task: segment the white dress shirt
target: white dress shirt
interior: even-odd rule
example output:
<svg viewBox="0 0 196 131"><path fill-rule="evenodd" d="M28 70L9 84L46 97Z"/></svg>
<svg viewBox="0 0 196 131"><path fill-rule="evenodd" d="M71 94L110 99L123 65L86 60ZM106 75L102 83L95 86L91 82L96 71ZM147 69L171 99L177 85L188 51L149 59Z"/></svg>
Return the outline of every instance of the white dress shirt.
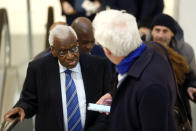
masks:
<svg viewBox="0 0 196 131"><path fill-rule="evenodd" d="M79 61L75 68L69 69L73 72L71 72L71 76L75 84L78 97L80 111L81 117L82 127L84 128L85 121L86 117L86 98L84 86L81 70ZM63 111L64 125L64 129L67 130L68 130L67 111L66 100L66 95L65 78L65 72L63 71L67 70L67 68L61 65L59 61L58 60L59 66L60 77L61 85L62 101Z"/></svg>
<svg viewBox="0 0 196 131"><path fill-rule="evenodd" d="M126 73L122 75L119 73L118 76L118 81L117 88L119 88L119 87L124 80L127 76L127 73Z"/></svg>

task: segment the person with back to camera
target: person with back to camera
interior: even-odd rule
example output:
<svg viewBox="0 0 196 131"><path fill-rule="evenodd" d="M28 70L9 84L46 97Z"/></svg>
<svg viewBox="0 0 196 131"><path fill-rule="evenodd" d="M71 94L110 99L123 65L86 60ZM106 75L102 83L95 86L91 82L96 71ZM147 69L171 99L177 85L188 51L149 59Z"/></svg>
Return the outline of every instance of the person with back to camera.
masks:
<svg viewBox="0 0 196 131"><path fill-rule="evenodd" d="M118 83L117 88L115 93L112 97L112 102L110 114L110 122L109 131L169 131L176 131L176 125L174 119L174 115L173 108L175 103L176 97L176 86L173 73L172 68L169 62L156 50L142 41L139 34L135 17L133 15L116 10L109 10L98 13L93 21L94 33L96 41L102 46L106 55L116 66L118 73ZM104 98L99 100L96 104L104 104ZM107 96L111 94L106 94L104 97L110 98Z"/></svg>

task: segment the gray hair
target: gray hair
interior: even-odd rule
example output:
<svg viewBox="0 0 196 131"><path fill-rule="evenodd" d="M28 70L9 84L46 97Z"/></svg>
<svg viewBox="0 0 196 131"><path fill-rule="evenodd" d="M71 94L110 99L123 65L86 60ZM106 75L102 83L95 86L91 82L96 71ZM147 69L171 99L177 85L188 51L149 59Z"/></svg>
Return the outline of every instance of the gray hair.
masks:
<svg viewBox="0 0 196 131"><path fill-rule="evenodd" d="M75 32L72 28L71 26L63 25L56 25L51 31L50 29L49 36L49 42L50 46L53 46L54 44L54 37L61 39L66 39L67 38L69 33L72 33L76 38L77 40L77 36Z"/></svg>
<svg viewBox="0 0 196 131"><path fill-rule="evenodd" d="M119 56L126 56L131 52L141 45L142 41L139 34L137 24L134 16L130 14L126 13L122 12L124 11L112 10L105 10L107 11L103 11L97 14L93 21L94 34L96 41L96 43L100 44L103 47L108 48L114 55Z"/></svg>

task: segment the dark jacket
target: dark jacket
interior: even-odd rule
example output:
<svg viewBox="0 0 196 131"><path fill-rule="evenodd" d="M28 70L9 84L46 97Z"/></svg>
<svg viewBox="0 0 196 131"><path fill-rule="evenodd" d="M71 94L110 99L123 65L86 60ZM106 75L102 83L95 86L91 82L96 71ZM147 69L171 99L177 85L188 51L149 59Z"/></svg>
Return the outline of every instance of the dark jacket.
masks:
<svg viewBox="0 0 196 131"><path fill-rule="evenodd" d="M143 20L144 19L151 18L151 19L155 16L161 13L162 13L164 7L164 3L163 0L109 0L109 3L107 4L110 4L111 8L121 10L125 10L129 13L130 13L136 17L137 21Z"/></svg>
<svg viewBox="0 0 196 131"><path fill-rule="evenodd" d="M44 57L29 63L27 74L21 95L21 96L15 107L21 107L24 109L26 116L24 117L28 118L33 117L31 116L36 115L35 123L35 127L36 131L64 131L63 114L62 101L60 80L59 67L58 63L58 59L54 57L50 53L50 55ZM86 97L86 106L89 103L94 103L103 95L110 90L110 86L111 74L108 69L108 65L105 59L103 59L93 56L82 54L80 56L80 63L81 69L84 85ZM102 131L107 130L107 119L106 115L96 112L88 111L87 109L86 113L85 130L90 131Z"/></svg>
<svg viewBox="0 0 196 131"><path fill-rule="evenodd" d="M169 63L161 56L159 52L155 50L151 47L147 47L147 48L143 53L134 63L130 68L125 78L118 88L117 92L113 99L111 110L110 119L110 131L176 131L176 128L174 119L173 108L175 103L176 97L176 87L171 67Z"/></svg>

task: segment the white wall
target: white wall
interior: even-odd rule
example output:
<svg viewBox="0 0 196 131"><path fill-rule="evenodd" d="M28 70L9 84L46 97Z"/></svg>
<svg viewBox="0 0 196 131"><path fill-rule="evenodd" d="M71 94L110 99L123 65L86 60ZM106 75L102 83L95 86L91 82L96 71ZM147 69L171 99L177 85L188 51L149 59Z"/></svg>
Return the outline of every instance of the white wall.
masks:
<svg viewBox="0 0 196 131"><path fill-rule="evenodd" d="M196 26L195 28L196 20L196 16L194 12L196 12L196 7L195 9L196 1L194 0L187 0L189 1L183 0L164 0L165 4L164 13L170 14L172 16L178 21L182 28L183 28L184 32L185 41L189 43L194 49L196 52L196 41L195 32Z"/></svg>
<svg viewBox="0 0 196 131"><path fill-rule="evenodd" d="M196 29L196 14L195 16L196 8L196 1L194 0L180 0L179 3L179 22L183 29L184 29L185 37L185 41L187 41L194 49L195 51L196 49L196 31L195 33Z"/></svg>
<svg viewBox="0 0 196 131"><path fill-rule="evenodd" d="M196 10L195 5L196 7L196 1L194 0L179 0L179 22L182 27L184 31L185 37L185 41L187 41L194 49L196 52L196 33L195 31L196 27L195 23L196 25L196 19L195 14ZM193 123L193 131L195 131L196 129L196 104L191 102L192 111Z"/></svg>
<svg viewBox="0 0 196 131"><path fill-rule="evenodd" d="M174 16L174 5L175 1L173 0L164 0L164 13L169 14L172 16Z"/></svg>
<svg viewBox="0 0 196 131"><path fill-rule="evenodd" d="M61 16L61 9L59 1L61 0L30 0L31 5L32 17L32 28L33 34L40 34L45 33L45 27L47 20L47 10L48 6L53 6L55 11L55 20L58 21L65 21L65 18ZM28 30L27 27L27 0L0 0L0 8L7 8L8 12L10 25L11 33L14 34L27 34Z"/></svg>
<svg viewBox="0 0 196 131"><path fill-rule="evenodd" d="M19 65L24 62L29 61L29 52L28 33L28 29L27 8L27 0L0 0L0 8L6 8L8 12L8 17L11 35L11 45L12 50L11 54L12 58L12 65ZM55 21L65 21L65 17L61 16L61 11L60 0L29 0L30 1L31 5L32 26L33 48L33 56L34 56L43 50L45 45L46 24L47 23L48 7L51 6L55 9L54 10Z"/></svg>

